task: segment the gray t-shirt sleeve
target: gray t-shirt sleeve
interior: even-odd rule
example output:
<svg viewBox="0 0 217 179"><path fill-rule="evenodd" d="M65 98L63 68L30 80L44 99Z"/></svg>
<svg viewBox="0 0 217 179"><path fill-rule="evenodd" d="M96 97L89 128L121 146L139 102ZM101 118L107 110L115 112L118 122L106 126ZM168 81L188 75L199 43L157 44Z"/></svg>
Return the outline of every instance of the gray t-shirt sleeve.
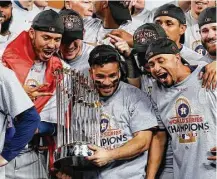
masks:
<svg viewBox="0 0 217 179"><path fill-rule="evenodd" d="M157 120L155 115L153 112L151 103L147 95L142 92L139 91L140 94L137 102L133 104L132 102L132 104L129 113L130 111L130 124L132 133L134 133L143 130L147 130L152 128L158 125L157 122Z"/></svg>
<svg viewBox="0 0 217 179"><path fill-rule="evenodd" d="M13 71L10 70L5 68L6 67L1 67L0 69L2 70L1 75L1 84L2 82L1 89L1 93L3 101L3 103L7 109L9 113L13 118L24 111L32 107L33 105L32 101L30 99L22 87L15 75Z"/></svg>

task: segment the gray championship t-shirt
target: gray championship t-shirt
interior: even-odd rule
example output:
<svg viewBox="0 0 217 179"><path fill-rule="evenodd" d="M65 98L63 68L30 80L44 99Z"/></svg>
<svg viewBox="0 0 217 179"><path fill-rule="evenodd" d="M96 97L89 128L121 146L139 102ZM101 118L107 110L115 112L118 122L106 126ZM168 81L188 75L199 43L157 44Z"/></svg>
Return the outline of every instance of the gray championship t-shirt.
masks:
<svg viewBox="0 0 217 179"><path fill-rule="evenodd" d="M88 61L90 52L93 50L94 46L88 44L83 42L82 47L82 54L79 56L70 61L66 61L71 67L71 68L81 72L86 76L89 76L89 67L90 69Z"/></svg>
<svg viewBox="0 0 217 179"><path fill-rule="evenodd" d="M151 94L152 96L152 90L154 82L155 84L155 79L153 77L146 75L142 75L141 78L141 90L145 92L148 96L149 97L153 107L153 109L155 113L158 123L159 130L165 130L165 127L163 123L162 124L162 119L161 119L159 110L158 110L156 102L152 99ZM165 172L173 173L173 154L171 146L171 138L168 138L167 147L165 152L165 156L162 162L161 169L159 169Z"/></svg>
<svg viewBox="0 0 217 179"><path fill-rule="evenodd" d="M181 50L180 52L180 56L186 60L190 65L196 65L200 64L201 60L201 59L203 56L198 53L197 53L191 49L187 47L184 45L183 45Z"/></svg>
<svg viewBox="0 0 217 179"><path fill-rule="evenodd" d="M213 164L216 162L208 161L206 157L210 156L210 149L216 146L216 91L206 91L206 89L201 87L202 85L202 81L198 80L198 74L203 66L198 66L185 80L169 88L164 88L163 85L160 89L155 82L152 89L153 97L156 102L160 112L161 117L165 126L172 138L172 148L174 155L173 163L174 173L174 179L212 179L216 178L216 169Z"/></svg>
<svg viewBox="0 0 217 179"><path fill-rule="evenodd" d="M216 61L216 59L214 60L208 56L208 54L204 56L199 60L207 63L213 63L211 62Z"/></svg>
<svg viewBox="0 0 217 179"><path fill-rule="evenodd" d="M101 100L102 106L100 127L101 135L101 146L105 148L112 149L119 147L123 145L131 139L133 138L133 133L144 130L147 130L156 126L157 126L157 122L156 117L152 111L152 106L148 97L142 91L135 87L120 81L118 88L114 94L105 101ZM145 172L145 166L147 162L147 152L145 152L140 155L134 158L127 160L121 160L113 162L107 166L103 167L99 173L98 179L140 179L144 178Z"/></svg>

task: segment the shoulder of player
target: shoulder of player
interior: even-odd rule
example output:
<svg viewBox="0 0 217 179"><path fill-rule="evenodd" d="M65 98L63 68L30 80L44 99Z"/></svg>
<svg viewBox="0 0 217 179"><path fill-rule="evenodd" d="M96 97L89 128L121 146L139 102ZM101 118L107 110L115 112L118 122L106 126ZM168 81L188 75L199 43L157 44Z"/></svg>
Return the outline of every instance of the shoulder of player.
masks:
<svg viewBox="0 0 217 179"><path fill-rule="evenodd" d="M4 66L2 66L4 65L0 63L0 83L6 82L10 80L15 77L15 73L10 69Z"/></svg>
<svg viewBox="0 0 217 179"><path fill-rule="evenodd" d="M131 98L132 100L142 98L140 97L145 96L145 93L143 91L136 87L132 85L128 84L124 82L120 82L121 88L120 87L120 92L123 93L125 98Z"/></svg>

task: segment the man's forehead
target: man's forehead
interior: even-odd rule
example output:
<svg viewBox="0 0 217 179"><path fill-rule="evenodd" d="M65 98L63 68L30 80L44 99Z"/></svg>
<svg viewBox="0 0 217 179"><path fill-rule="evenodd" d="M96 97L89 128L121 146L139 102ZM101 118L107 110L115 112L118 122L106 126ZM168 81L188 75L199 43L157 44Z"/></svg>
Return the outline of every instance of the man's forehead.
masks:
<svg viewBox="0 0 217 179"><path fill-rule="evenodd" d="M157 60L161 58L165 58L163 59L169 58L175 54L159 54L149 59L148 62L152 62Z"/></svg>
<svg viewBox="0 0 217 179"><path fill-rule="evenodd" d="M112 63L109 63L101 65L94 65L91 67L94 73L101 73L110 74L115 73L119 71L119 64L116 62Z"/></svg>
<svg viewBox="0 0 217 179"><path fill-rule="evenodd" d="M207 28L212 28L217 26L217 23L208 23L210 24L206 24L201 27L201 30Z"/></svg>
<svg viewBox="0 0 217 179"><path fill-rule="evenodd" d="M156 17L155 21L179 21L177 19L169 16L160 16Z"/></svg>
<svg viewBox="0 0 217 179"><path fill-rule="evenodd" d="M39 35L44 36L48 36L54 38L62 37L62 34L54 33L42 31L35 30Z"/></svg>

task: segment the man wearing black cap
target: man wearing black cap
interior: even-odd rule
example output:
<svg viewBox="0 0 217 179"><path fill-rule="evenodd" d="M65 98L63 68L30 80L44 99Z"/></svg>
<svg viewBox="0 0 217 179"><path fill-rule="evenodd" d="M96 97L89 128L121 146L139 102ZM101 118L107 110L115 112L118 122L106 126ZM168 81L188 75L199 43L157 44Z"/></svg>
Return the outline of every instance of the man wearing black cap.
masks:
<svg viewBox="0 0 217 179"><path fill-rule="evenodd" d="M91 161L100 168L95 172L97 173L96 177L91 177L91 179L118 179L116 178L133 179L144 178L145 171L145 167L147 160L147 154L146 150L148 150L152 135L152 131L157 124L156 118L151 109L151 103L147 96L139 90L139 89L120 81L120 61L121 61L119 53L112 47L108 45L99 45L92 50L88 61L90 66L90 76L100 96L101 110L100 116L101 116L100 124L101 140L101 147L97 146L89 145L89 148L94 151L93 155L86 158L86 159ZM90 177L84 175L84 179L88 179Z"/></svg>
<svg viewBox="0 0 217 179"><path fill-rule="evenodd" d="M180 57L178 48L174 42L166 38L156 40L149 46L146 52L146 58L148 61L152 76L158 81L153 85L152 94L152 98L157 104L163 124L172 138L173 160L174 178L180 179L183 178L187 179L198 178L215 178L216 174L215 163L210 161L216 154L213 147L216 147L216 118L215 114L216 108L216 92L209 90L208 92L203 88L201 86L201 82L198 78L198 74L200 73L202 66L192 66L184 65L185 60Z"/></svg>
<svg viewBox="0 0 217 179"><path fill-rule="evenodd" d="M168 140L165 155L165 157L161 154L164 153L164 148L165 140L157 140L160 138L165 135L166 135L164 131L161 130L164 129L160 120L159 112L158 114L156 103L152 100L151 95L152 87L155 80L151 75L147 60L145 58L145 54L149 44L159 38L166 38L167 36L164 30L160 25L152 23L146 23L138 28L135 32L133 38L134 44L134 48L140 68L142 73L140 82L140 86L141 90L145 92L149 96L156 114L158 121L159 129L153 135L151 146L151 151L155 154L149 153L147 172L147 179L155 178L166 179L173 179L173 165L172 167L173 160L173 155L170 142L172 141ZM159 168L161 161L161 157L163 157L163 161L159 172ZM156 140L160 145L160 147L156 147ZM159 174L157 178L157 173Z"/></svg>
<svg viewBox="0 0 217 179"><path fill-rule="evenodd" d="M155 23L157 23L161 25L164 29L167 35L170 39L174 41L180 50L180 54L182 58L186 59L191 65L196 65L200 63L201 63L201 59L202 57L190 49L183 45L186 35L184 35L184 34L186 27L185 22L186 24L186 19L184 14L183 11L179 8L173 5L166 4L158 8L159 9L155 12L154 19ZM215 74L211 71L216 71L216 65L215 63L211 63L205 67L207 73L203 78L203 86L208 88L209 90L212 79L213 81L212 86L214 89L216 85L216 81ZM202 75L200 75L201 79Z"/></svg>
<svg viewBox="0 0 217 179"><path fill-rule="evenodd" d="M181 8L174 6L176 5L170 4L166 4L161 6L156 10L156 11L154 15L154 22L162 26L166 33L169 38L174 41L180 50L180 55L184 58L188 60L191 64L198 64L198 62L201 58L203 56L199 55L189 48L183 45L185 41L185 34L184 34L186 30L186 20L185 15Z"/></svg>
<svg viewBox="0 0 217 179"><path fill-rule="evenodd" d="M56 113L56 108L55 95L52 97L56 87L55 79L53 74L55 70L62 68L62 63L59 58L55 57L54 55L59 48L61 41L62 35L64 31L64 27L62 19L59 14L52 10L47 10L38 14L34 19L31 27L28 32L24 31L13 41L8 45L3 55L3 61L9 68L13 70L29 96L33 101L37 110L40 114L41 118L41 122L37 131L38 134L52 135L55 133ZM7 178L36 178L34 179L43 178L47 178L47 175L35 151L31 145L28 145L25 149L15 160L12 160L6 168L6 174ZM52 150L48 152L52 154ZM19 166L15 165L19 163ZM34 173L30 172L34 170Z"/></svg>
<svg viewBox="0 0 217 179"><path fill-rule="evenodd" d="M201 42L200 30L199 29L198 22L198 18L201 12L208 7L211 7L216 6L216 1L214 0L191 0L191 7L189 11L185 13L186 19L187 28L185 34L185 41L184 45L200 54L204 56L207 53Z"/></svg>
<svg viewBox="0 0 217 179"><path fill-rule="evenodd" d="M60 50L60 54L63 60L71 66L71 68L75 69L81 72L86 76L88 76L89 72L89 63L88 65L89 54L94 47L84 42L83 41L83 36L85 32L84 29L83 20L80 15L76 12L72 10L68 9L64 9L59 12L60 16L63 18L64 24L64 30L63 37L61 43Z"/></svg>
<svg viewBox="0 0 217 179"><path fill-rule="evenodd" d="M209 7L200 13L198 20L199 27L200 29L201 41L204 47L207 51L208 52L206 56L201 59L202 60L207 62L208 63L212 63L210 62L216 61L216 35L217 37L216 30L216 24L217 26L216 17L216 8L214 7Z"/></svg>
<svg viewBox="0 0 217 179"><path fill-rule="evenodd" d="M146 161L146 153L144 153L149 147L152 134L151 130L156 124L156 120L155 115L152 114L150 109L151 105L149 99L138 89L130 85L120 82L120 57L116 50L110 46L106 45L102 45L94 48L90 55L89 61L90 69L90 75L100 96L102 105L101 122L101 147L91 146L89 147L95 152L93 156L86 158L98 166L106 166L100 172L98 178L108 179L115 178L135 179L143 177ZM108 124L105 129L102 125L107 123ZM121 137L123 140L116 140Z"/></svg>

